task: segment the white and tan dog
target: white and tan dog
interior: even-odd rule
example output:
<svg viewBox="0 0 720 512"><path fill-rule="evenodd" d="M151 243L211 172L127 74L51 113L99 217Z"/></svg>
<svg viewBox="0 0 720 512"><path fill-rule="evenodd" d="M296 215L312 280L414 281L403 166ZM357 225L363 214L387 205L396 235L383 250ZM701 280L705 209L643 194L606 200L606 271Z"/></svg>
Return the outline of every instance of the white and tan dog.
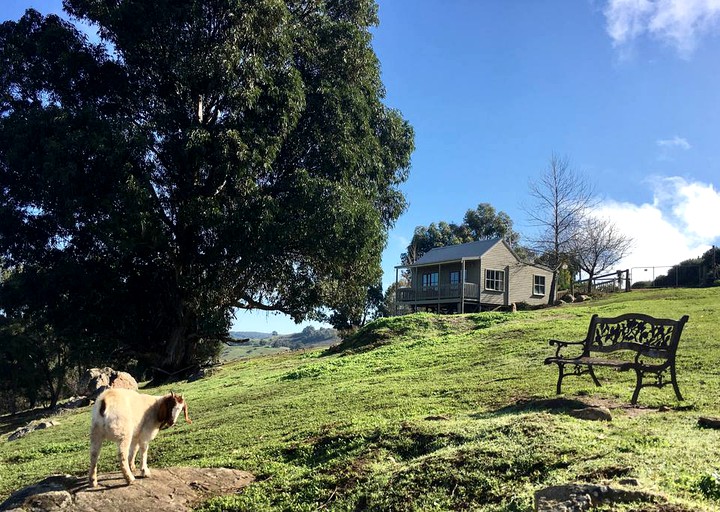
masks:
<svg viewBox="0 0 720 512"><path fill-rule="evenodd" d="M174 393L163 396L144 395L132 390L122 389L108 389L99 396L92 410L89 483L93 487L97 487L97 463L103 441L108 439L116 442L123 475L129 485L134 482L135 458L139 449L142 463L141 468L141 477L150 477L150 471L147 465L147 453L149 442L155 438L160 429L173 426L183 410L186 422L192 423L188 415L187 404L182 396Z"/></svg>

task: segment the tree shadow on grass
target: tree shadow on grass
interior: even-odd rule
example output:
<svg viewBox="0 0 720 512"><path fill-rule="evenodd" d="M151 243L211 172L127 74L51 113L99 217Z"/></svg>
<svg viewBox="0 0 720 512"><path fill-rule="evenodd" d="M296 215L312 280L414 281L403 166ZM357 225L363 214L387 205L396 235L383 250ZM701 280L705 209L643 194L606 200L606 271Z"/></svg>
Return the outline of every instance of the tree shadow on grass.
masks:
<svg viewBox="0 0 720 512"><path fill-rule="evenodd" d="M477 419L509 415L514 415L529 412L546 412L556 414L566 414L571 411L595 406L596 404L578 399L559 397L554 398L522 398L512 403L493 411L482 412L471 415L472 418Z"/></svg>

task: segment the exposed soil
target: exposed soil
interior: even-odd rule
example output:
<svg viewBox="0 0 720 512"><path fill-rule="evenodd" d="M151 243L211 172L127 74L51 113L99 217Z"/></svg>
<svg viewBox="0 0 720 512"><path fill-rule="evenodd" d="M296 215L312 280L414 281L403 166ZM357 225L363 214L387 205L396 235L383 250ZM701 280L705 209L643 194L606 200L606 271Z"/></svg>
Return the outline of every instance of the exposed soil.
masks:
<svg viewBox="0 0 720 512"><path fill-rule="evenodd" d="M119 472L99 475L99 487L90 489L86 479L65 475L51 476L36 484L16 492L5 502L0 505L0 510L18 511L50 512L71 510L77 512L142 512L187 511L213 496L236 493L254 480L254 476L247 472L223 468L170 468L166 469L152 469L152 478L138 479L129 487Z"/></svg>

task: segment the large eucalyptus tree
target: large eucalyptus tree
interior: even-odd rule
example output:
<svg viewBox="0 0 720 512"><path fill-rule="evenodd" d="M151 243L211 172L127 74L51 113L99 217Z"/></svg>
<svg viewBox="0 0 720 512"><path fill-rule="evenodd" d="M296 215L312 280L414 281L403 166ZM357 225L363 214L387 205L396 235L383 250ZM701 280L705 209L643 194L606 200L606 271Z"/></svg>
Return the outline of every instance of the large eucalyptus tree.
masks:
<svg viewBox="0 0 720 512"><path fill-rule="evenodd" d="M0 294L0 309L18 321L30 315L56 336L77 336L113 347L113 354L128 354L171 373L191 366L213 351L226 333L235 307L283 312L299 321L321 315L378 279L387 231L406 207L399 185L406 179L413 145L412 129L398 112L383 105L384 90L369 28L378 22L374 0L64 0L69 21L30 10L18 21L0 25L0 255L10 281L21 278L26 286L53 281L47 300L23 301L22 294ZM80 317L66 322L47 312L54 307L64 312L71 303ZM78 28L80 20L97 31L99 38L89 38Z"/></svg>

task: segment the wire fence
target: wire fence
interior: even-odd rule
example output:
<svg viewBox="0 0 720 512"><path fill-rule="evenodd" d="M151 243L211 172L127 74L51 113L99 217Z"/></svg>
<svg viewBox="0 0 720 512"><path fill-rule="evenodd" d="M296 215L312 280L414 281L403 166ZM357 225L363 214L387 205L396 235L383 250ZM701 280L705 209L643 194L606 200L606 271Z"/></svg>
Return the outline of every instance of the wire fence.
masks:
<svg viewBox="0 0 720 512"><path fill-rule="evenodd" d="M706 286L716 279L716 273L698 264L686 265L646 266L617 271L593 277L591 286L592 290L609 292L614 291L628 291L632 289L647 288L692 287ZM574 282L578 287L587 289L588 279L579 279Z"/></svg>
<svg viewBox="0 0 720 512"><path fill-rule="evenodd" d="M693 265L658 266L634 267L630 270L630 277L633 288L681 287L695 287L705 285L708 279L707 270L701 265Z"/></svg>

